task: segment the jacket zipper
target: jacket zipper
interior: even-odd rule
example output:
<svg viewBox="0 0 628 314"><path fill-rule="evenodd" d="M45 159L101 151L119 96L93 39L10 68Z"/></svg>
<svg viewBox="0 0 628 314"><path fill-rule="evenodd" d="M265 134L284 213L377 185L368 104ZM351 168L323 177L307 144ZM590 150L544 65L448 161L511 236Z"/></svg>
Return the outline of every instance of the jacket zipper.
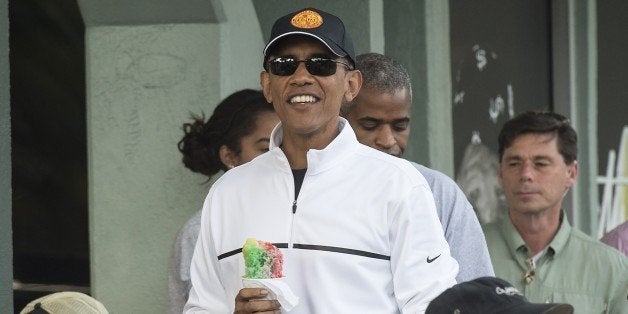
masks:
<svg viewBox="0 0 628 314"><path fill-rule="evenodd" d="M294 227L294 223L297 206L297 201L296 196L292 204L292 213L290 231L290 236L288 246L291 250L293 247ZM294 188L296 189L296 185Z"/></svg>
<svg viewBox="0 0 628 314"><path fill-rule="evenodd" d="M295 215L297 206L296 203L297 203L296 198L293 202L292 209L292 215L290 231L290 237L288 245L288 246L291 250L293 247L294 226Z"/></svg>
<svg viewBox="0 0 628 314"><path fill-rule="evenodd" d="M292 215L290 231L290 237L289 241L288 246L291 250L293 248L294 228L294 222L297 209L297 203L298 195L295 195L295 197L293 201L291 211L292 209ZM305 174L303 180L301 183L301 189L299 193L300 194L303 190L303 184L305 181ZM293 189L293 194L295 194L296 189L296 185L294 185L294 177L293 179L293 185L294 191Z"/></svg>

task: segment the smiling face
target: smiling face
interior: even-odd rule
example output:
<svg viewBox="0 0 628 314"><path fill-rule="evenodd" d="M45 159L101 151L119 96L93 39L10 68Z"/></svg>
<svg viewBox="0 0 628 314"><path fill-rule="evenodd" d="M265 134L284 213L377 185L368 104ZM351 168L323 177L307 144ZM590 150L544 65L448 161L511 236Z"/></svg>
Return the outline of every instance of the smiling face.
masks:
<svg viewBox="0 0 628 314"><path fill-rule="evenodd" d="M337 135L339 110L342 102L352 100L359 90L361 83L361 76L359 71L352 71L339 64L335 74L328 76L316 76L309 73L305 67L304 63L300 62L297 69L292 75L284 76L279 76L266 72L261 72L261 83L264 94L268 102L272 102L276 112L282 122L285 138L298 138L317 139L316 143L325 146ZM271 60L278 57L288 57L302 60L314 57L320 57L338 59L320 42L312 38L300 36L290 36L290 41L278 46L268 59Z"/></svg>
<svg viewBox="0 0 628 314"><path fill-rule="evenodd" d="M568 165L558 150L557 139L553 133L527 133L517 137L509 147L505 149L499 166L499 180L505 195L511 215L531 215L549 212L556 214L560 212L565 191L574 184L577 176L577 162L575 161Z"/></svg>
<svg viewBox="0 0 628 314"><path fill-rule="evenodd" d="M359 142L366 145L397 157L401 157L406 148L410 131L410 119L411 99L409 91L405 88L401 88L392 93L382 92L366 87L364 87L360 92L351 105L345 115L355 132Z"/></svg>

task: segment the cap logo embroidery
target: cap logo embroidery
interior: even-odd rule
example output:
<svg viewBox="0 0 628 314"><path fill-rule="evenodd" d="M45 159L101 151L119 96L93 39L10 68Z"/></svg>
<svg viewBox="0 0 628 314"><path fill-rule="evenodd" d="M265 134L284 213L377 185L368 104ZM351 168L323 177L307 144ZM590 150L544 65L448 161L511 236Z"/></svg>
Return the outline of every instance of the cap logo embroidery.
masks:
<svg viewBox="0 0 628 314"><path fill-rule="evenodd" d="M318 27L323 24L323 19L318 13L311 10L306 10L298 13L291 19L291 23L294 27L298 28L309 29Z"/></svg>
<svg viewBox="0 0 628 314"><path fill-rule="evenodd" d="M512 287L506 287L504 288L498 287L495 288L497 294L502 295L500 294L505 294L510 296L517 295L522 295L516 288Z"/></svg>

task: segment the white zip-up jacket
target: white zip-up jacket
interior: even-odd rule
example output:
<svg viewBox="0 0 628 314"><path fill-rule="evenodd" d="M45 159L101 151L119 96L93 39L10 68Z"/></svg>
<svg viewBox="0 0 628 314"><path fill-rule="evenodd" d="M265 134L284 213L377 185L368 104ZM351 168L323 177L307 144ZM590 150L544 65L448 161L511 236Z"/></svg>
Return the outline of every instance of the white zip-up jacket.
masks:
<svg viewBox="0 0 628 314"><path fill-rule="evenodd" d="M201 228L191 265L192 286L185 313L233 313L236 295L243 286L244 265L241 249L247 237L272 242L282 249L284 257L284 280L301 301L290 313L423 313L430 301L454 283L459 266L451 256L436 211L432 194L423 176L407 161L375 150L359 143L347 120L339 118L341 132L325 149L307 151L308 167L300 192L295 200L293 175L287 159L280 147L283 135L281 124L272 131L270 151L245 164L230 170L214 183L203 206Z"/></svg>

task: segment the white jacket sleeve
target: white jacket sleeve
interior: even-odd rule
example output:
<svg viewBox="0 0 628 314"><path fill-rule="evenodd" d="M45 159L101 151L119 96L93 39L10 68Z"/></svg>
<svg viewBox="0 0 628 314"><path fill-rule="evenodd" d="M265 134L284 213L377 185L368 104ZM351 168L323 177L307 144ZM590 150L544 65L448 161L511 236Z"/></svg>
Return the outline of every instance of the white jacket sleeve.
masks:
<svg viewBox="0 0 628 314"><path fill-rule="evenodd" d="M402 197L400 201L389 214L390 238L392 251L391 256L391 263L395 296L399 307L403 313L423 313L431 300L456 283L455 278L458 271L458 264L451 256L436 210L432 194L427 186L420 185L410 190L409 194Z"/></svg>
<svg viewBox="0 0 628 314"><path fill-rule="evenodd" d="M218 258L215 252L212 236L209 227L212 189L208 195L203 206L200 231L192 259L190 274L192 286L188 300L184 308L184 313L188 314L195 313L229 313L233 311L234 300L228 300L224 288L218 275Z"/></svg>

